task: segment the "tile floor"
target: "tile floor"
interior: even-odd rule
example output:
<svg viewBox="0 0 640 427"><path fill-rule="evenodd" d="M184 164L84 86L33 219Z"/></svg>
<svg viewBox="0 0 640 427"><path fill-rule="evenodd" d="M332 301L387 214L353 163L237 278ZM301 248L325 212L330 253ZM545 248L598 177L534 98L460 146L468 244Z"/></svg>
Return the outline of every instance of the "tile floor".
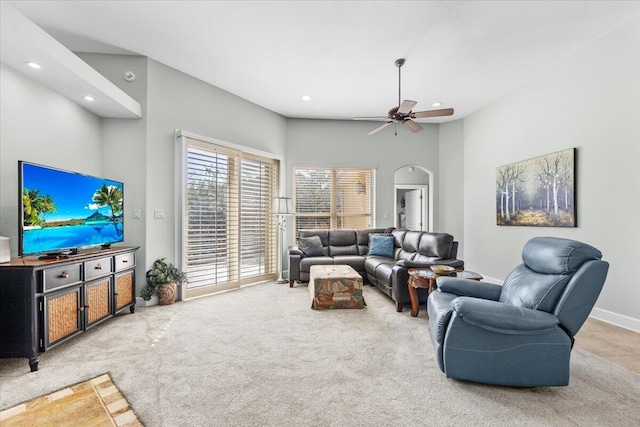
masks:
<svg viewBox="0 0 640 427"><path fill-rule="evenodd" d="M575 346L609 360L626 368L632 371L640 374L640 333L635 332L606 323L589 317L576 336Z"/></svg>

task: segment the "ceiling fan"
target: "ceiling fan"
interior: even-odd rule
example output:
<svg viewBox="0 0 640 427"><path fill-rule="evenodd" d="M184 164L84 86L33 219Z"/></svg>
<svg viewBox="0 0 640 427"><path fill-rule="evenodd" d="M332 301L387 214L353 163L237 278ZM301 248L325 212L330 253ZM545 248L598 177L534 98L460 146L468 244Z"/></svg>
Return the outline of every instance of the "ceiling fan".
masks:
<svg viewBox="0 0 640 427"><path fill-rule="evenodd" d="M408 100L401 101L401 67L405 64L405 59L401 58L395 61L395 64L398 69L398 106L389 110L387 116L367 117L358 117L353 120L371 120L375 121L384 120L386 123L366 134L371 135L391 125L400 123L406 127L411 131L415 133L420 132L423 128L416 122L411 119L420 118L427 118L445 116L449 116L454 114L454 108L432 110L417 112L412 112L413 107L418 103L416 101ZM397 135L397 129L395 134Z"/></svg>

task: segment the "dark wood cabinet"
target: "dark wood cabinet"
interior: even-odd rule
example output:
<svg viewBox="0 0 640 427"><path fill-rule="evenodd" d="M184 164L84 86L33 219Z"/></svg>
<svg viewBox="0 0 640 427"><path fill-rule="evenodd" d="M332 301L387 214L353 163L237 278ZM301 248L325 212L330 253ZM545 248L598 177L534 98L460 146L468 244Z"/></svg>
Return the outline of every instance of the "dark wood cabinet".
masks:
<svg viewBox="0 0 640 427"><path fill-rule="evenodd" d="M128 308L132 314L135 308L135 259L137 247L114 248L77 254L64 259L40 260L34 257L19 258L0 264L0 358L28 358L31 371L38 370L39 355L47 350Z"/></svg>

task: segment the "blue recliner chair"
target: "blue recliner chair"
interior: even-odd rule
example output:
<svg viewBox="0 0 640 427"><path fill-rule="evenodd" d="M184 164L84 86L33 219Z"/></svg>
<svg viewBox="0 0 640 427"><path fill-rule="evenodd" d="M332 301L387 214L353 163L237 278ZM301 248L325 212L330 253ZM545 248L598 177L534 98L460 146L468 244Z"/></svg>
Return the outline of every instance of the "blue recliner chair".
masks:
<svg viewBox="0 0 640 427"><path fill-rule="evenodd" d="M605 281L609 264L601 259L602 253L592 246L573 240L539 236L527 242L522 253L523 263L511 272L505 280L503 286L451 277L437 278L438 289L429 296L427 306L429 317L429 332L436 351L439 367L448 377L482 383L521 387L568 385L570 357L575 335L586 320L599 295Z"/></svg>

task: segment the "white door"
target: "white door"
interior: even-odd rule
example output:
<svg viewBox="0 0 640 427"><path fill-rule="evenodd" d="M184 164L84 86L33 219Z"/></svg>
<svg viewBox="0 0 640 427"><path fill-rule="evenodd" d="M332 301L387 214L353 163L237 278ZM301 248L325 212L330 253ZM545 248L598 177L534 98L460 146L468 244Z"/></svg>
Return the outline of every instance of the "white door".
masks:
<svg viewBox="0 0 640 427"><path fill-rule="evenodd" d="M406 227L408 230L421 231L426 231L426 212L424 208L424 203L426 200L423 190L419 189L406 192L405 197Z"/></svg>

